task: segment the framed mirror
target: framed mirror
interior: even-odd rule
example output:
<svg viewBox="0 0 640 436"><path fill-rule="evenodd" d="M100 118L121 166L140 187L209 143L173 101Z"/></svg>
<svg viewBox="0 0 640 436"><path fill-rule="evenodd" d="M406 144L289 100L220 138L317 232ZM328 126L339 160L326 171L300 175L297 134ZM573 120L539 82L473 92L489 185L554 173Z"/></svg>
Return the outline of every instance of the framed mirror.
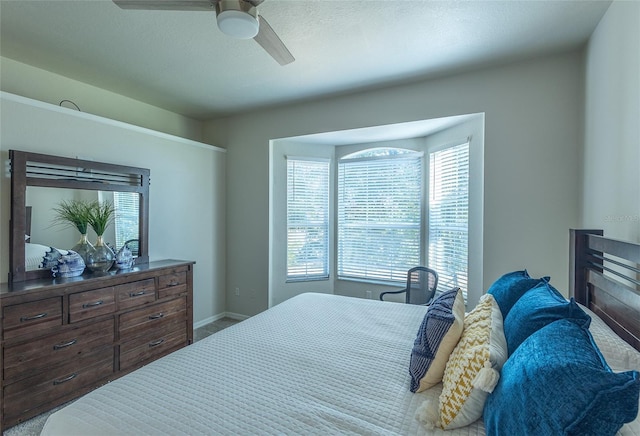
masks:
<svg viewBox="0 0 640 436"><path fill-rule="evenodd" d="M9 282L18 282L33 279L51 277L51 270L39 268L38 257L42 247L52 247L68 250L78 241L80 234L76 229L56 225L54 209L63 201L79 200L109 202L115 207L114 220L105 233L105 240L117 249L126 243L133 250L137 264L148 263L149 169L111 164L14 150L10 150L11 178L10 263Z"/></svg>

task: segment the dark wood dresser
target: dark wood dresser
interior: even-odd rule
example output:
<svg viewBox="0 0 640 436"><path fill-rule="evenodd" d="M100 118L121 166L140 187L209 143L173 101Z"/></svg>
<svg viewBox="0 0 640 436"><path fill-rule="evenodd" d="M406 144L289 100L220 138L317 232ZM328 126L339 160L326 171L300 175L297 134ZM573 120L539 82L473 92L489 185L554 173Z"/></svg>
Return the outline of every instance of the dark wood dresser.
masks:
<svg viewBox="0 0 640 436"><path fill-rule="evenodd" d="M62 279L40 279L0 285L1 346L2 360L1 431L88 392L139 367L193 342L193 261L164 260L135 266L130 270Z"/></svg>

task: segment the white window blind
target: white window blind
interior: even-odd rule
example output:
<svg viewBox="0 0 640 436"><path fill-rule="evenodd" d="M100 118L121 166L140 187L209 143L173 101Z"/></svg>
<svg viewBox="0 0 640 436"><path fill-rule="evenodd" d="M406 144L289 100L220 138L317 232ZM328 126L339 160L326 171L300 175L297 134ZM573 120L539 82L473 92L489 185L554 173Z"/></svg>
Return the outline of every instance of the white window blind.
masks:
<svg viewBox="0 0 640 436"><path fill-rule="evenodd" d="M287 158L287 280L308 280L328 278L329 274L329 160L307 160Z"/></svg>
<svg viewBox="0 0 640 436"><path fill-rule="evenodd" d="M351 159L341 158L338 170L338 277L347 278L401 282L406 281L407 270L414 266L420 265L420 257L422 198L422 185L423 157L422 153L403 150L402 154Z"/></svg>
<svg viewBox="0 0 640 436"><path fill-rule="evenodd" d="M115 225L116 248L118 249L122 247L127 240L139 238L139 194L134 192L114 192L113 195L115 211L114 219Z"/></svg>
<svg viewBox="0 0 640 436"><path fill-rule="evenodd" d="M463 292L465 300L468 287L468 210L469 188L469 142L452 147L430 153L429 208L429 267L435 269L439 276L439 283L438 288L447 290L455 286L460 287Z"/></svg>

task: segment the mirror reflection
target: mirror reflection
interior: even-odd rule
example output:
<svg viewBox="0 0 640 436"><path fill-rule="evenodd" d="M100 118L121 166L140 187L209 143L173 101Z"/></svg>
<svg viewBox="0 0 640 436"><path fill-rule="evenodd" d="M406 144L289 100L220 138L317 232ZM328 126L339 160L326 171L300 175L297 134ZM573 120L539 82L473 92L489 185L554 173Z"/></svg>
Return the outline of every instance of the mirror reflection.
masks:
<svg viewBox="0 0 640 436"><path fill-rule="evenodd" d="M28 186L26 190L26 205L31 212L30 228L26 229L25 240L27 244L25 251L25 264L28 270L37 269L42 257L37 261L29 262L29 253L36 253L35 256L39 256L40 246L51 247L67 250L74 246L80 238L80 234L75 227L68 227L55 222L55 213L53 209L57 207L61 201L80 200L106 202L110 202L115 206L114 222L108 226L103 236L105 241L115 249L119 249L129 241L139 239L139 194L135 192L117 192ZM93 243L96 239L96 233L89 227L88 234L89 240ZM129 243L129 247L137 254L137 244Z"/></svg>

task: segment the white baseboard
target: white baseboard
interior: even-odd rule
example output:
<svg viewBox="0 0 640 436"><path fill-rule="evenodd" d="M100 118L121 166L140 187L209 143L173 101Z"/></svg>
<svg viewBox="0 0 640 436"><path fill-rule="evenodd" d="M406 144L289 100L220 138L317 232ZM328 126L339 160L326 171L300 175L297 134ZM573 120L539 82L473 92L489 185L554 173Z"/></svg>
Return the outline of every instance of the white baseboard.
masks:
<svg viewBox="0 0 640 436"><path fill-rule="evenodd" d="M241 321L242 321L247 319L251 317L246 315L235 313L229 312L225 312L225 316L227 317Z"/></svg>
<svg viewBox="0 0 640 436"><path fill-rule="evenodd" d="M223 313L209 317L194 323L194 330L216 321L226 317L241 321L249 318L249 316L244 315L235 313L227 312L223 312Z"/></svg>
<svg viewBox="0 0 640 436"><path fill-rule="evenodd" d="M204 326L220 319L224 318L225 314L223 313L221 314L215 315L194 323L194 327L193 325L194 330L196 329Z"/></svg>

